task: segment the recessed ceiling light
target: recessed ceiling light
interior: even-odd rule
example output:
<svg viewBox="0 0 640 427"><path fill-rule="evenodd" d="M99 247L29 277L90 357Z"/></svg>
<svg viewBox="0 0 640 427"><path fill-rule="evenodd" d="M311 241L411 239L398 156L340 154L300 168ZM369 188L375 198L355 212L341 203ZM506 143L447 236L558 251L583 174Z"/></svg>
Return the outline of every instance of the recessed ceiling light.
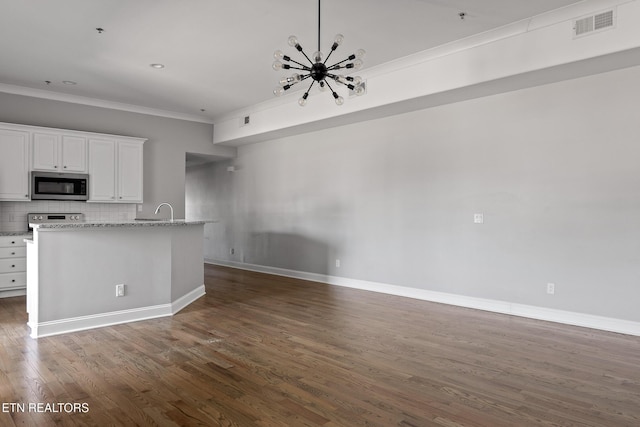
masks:
<svg viewBox="0 0 640 427"><path fill-rule="evenodd" d="M77 85L77 83L73 81L66 80L62 82L63 84L68 85Z"/></svg>
<svg viewBox="0 0 640 427"><path fill-rule="evenodd" d="M152 66L150 67L157 69L161 69L165 68L165 65L163 64L158 63L154 63L149 65Z"/></svg>

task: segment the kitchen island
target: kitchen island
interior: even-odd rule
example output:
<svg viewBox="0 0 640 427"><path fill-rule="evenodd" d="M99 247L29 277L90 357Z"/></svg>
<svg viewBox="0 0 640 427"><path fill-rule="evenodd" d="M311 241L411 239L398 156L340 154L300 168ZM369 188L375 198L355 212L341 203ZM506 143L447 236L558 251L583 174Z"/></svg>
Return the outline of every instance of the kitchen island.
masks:
<svg viewBox="0 0 640 427"><path fill-rule="evenodd" d="M35 338L123 323L173 315L205 294L204 284L203 243L204 221L163 221L86 222L58 224L33 224L33 239L27 241L27 307L31 336Z"/></svg>

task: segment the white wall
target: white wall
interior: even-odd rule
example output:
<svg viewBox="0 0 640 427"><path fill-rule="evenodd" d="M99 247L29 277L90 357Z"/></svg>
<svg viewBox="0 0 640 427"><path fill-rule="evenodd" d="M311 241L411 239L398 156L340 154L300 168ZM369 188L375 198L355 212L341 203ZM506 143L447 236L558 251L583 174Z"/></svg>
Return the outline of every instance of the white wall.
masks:
<svg viewBox="0 0 640 427"><path fill-rule="evenodd" d="M638 140L640 68L636 67L281 139L239 147L235 173L228 173L224 162L188 171L187 196L194 211L199 209L222 220L206 229L205 257L324 274L640 322L638 279L640 275L640 185ZM484 213L484 225L473 224L473 213ZM556 283L556 295L546 295L546 282ZM335 268L335 259L341 259L341 268Z"/></svg>

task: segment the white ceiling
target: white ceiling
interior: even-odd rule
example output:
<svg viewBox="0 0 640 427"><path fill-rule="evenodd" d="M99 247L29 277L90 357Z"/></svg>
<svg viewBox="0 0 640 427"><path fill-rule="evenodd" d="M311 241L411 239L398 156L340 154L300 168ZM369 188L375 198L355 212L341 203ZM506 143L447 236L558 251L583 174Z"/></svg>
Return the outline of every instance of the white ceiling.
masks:
<svg viewBox="0 0 640 427"><path fill-rule="evenodd" d="M281 49L295 58L296 52L286 44L288 36L295 33L309 54L317 47L317 0L0 0L0 84L31 88L155 109L212 120L229 112L273 98L272 91L283 74L272 71L273 50ZM322 48L325 52L337 32L345 35L345 42L334 55L339 60L359 48L366 49L365 67L370 67L580 1L572 0L323 0L322 5ZM163 63L167 68L158 71L149 66L153 63ZM74 86L62 84L64 80L78 82ZM97 26L105 29L101 35L96 30ZM460 12L467 13L463 21L459 16Z"/></svg>

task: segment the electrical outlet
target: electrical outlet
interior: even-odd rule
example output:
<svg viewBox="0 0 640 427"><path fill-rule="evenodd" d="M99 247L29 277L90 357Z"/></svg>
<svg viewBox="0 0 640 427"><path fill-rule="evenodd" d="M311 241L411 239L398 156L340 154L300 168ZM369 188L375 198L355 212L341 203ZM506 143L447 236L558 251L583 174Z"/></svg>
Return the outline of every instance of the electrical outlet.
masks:
<svg viewBox="0 0 640 427"><path fill-rule="evenodd" d="M553 283L547 283L547 294L554 294L555 292L555 284Z"/></svg>
<svg viewBox="0 0 640 427"><path fill-rule="evenodd" d="M479 224L483 224L484 222L483 214L481 213L475 213L474 216L474 223Z"/></svg>
<svg viewBox="0 0 640 427"><path fill-rule="evenodd" d="M123 297L125 294L125 285L123 284L119 284L117 285L116 286L116 297Z"/></svg>
<svg viewBox="0 0 640 427"><path fill-rule="evenodd" d="M340 268L341 264L341 263L340 259L336 259L335 262L335 264L336 268Z"/></svg>

